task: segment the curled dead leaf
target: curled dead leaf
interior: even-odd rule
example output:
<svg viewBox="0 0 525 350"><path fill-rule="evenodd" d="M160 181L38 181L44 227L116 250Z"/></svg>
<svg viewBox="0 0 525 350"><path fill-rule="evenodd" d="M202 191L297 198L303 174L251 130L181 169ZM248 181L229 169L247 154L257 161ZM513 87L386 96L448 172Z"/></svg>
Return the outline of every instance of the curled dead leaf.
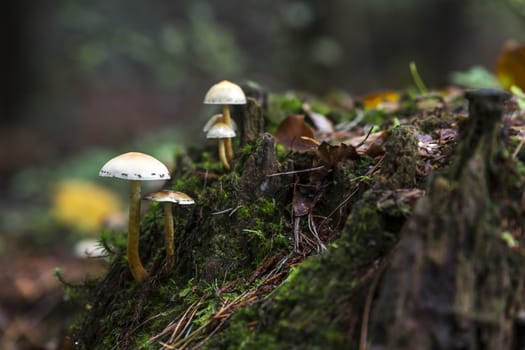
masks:
<svg viewBox="0 0 525 350"><path fill-rule="evenodd" d="M293 196L292 204L293 212L294 217L300 217L309 214L313 207L315 203L314 198L310 195L299 190L295 190Z"/></svg>
<svg viewBox="0 0 525 350"><path fill-rule="evenodd" d="M302 151L310 149L317 146L318 144L314 137L314 132L304 121L305 116L298 114L296 115L291 115L284 119L279 125L274 135L277 143L281 144L287 147Z"/></svg>
<svg viewBox="0 0 525 350"><path fill-rule="evenodd" d="M338 145L331 145L323 141L319 146L317 151L318 159L318 164L314 165L325 165L325 167L330 168L334 166L337 163L344 160L359 160L360 158L354 146L342 143Z"/></svg>

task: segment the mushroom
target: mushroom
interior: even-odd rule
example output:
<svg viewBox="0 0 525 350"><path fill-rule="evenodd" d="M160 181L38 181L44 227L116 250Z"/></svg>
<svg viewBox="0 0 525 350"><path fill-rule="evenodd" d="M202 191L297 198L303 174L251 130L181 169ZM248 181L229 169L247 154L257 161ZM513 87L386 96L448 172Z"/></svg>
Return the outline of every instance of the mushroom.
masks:
<svg viewBox="0 0 525 350"><path fill-rule="evenodd" d="M174 227L172 211L172 203L183 205L190 205L195 203L193 199L183 192L174 191L165 189L157 192L151 193L143 198L156 202L160 202L163 204L165 224L164 225L164 233L165 247L168 264L169 267L173 266L174 260Z"/></svg>
<svg viewBox="0 0 525 350"><path fill-rule="evenodd" d="M209 139L213 138L218 139L218 148L219 158L227 171L231 170L226 154L226 147L225 142L232 139L236 134L232 127L224 122L218 120L208 131L206 137Z"/></svg>
<svg viewBox="0 0 525 350"><path fill-rule="evenodd" d="M246 98L242 89L237 85L227 80L223 80L210 88L206 94L204 100L204 104L217 104L222 105L222 112L224 119L224 123L232 127L232 123L230 115L229 105L236 104L246 104ZM228 160L233 160L233 151L231 139L229 138L224 141Z"/></svg>
<svg viewBox="0 0 525 350"><path fill-rule="evenodd" d="M212 116L207 122L203 128L203 132L208 132L215 123L220 122L224 122L224 118L222 113L220 113ZM236 131L237 131L238 128L236 123L235 120L231 119L231 125L233 130Z"/></svg>
<svg viewBox="0 0 525 350"><path fill-rule="evenodd" d="M99 172L99 176L110 177L115 177L128 180L130 181L130 201L129 212L127 253L129 266L134 279L140 284L148 275L140 260L139 252L140 216L141 181L163 180L170 179L169 171L163 163L151 156L140 152L130 152L118 156L108 161Z"/></svg>

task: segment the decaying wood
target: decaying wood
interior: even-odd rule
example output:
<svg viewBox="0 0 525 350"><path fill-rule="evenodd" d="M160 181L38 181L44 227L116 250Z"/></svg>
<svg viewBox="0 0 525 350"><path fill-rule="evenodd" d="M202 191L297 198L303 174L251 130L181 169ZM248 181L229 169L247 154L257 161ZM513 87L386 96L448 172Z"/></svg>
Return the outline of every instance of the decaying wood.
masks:
<svg viewBox="0 0 525 350"><path fill-rule="evenodd" d="M513 172L500 153L500 122L506 95L493 91L484 91L467 95L470 103L468 121L463 126L457 166L450 174L436 177L430 187L428 196L422 198L402 231L400 243L390 269L385 274L372 318L372 349L523 349L523 335L516 331L519 323L518 312L523 313L524 307L515 300L523 300L521 295L524 282L524 259L511 250L501 237L501 233L510 228L505 225L507 216L523 216L523 208L514 206L514 200L523 187L519 177L505 176L504 172Z"/></svg>

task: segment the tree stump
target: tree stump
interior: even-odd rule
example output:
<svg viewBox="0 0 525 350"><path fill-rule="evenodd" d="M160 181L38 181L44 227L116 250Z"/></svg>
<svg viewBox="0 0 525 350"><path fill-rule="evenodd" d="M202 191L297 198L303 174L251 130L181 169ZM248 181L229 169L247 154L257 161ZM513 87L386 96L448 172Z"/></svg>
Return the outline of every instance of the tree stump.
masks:
<svg viewBox="0 0 525 350"><path fill-rule="evenodd" d="M447 175L436 177L430 187L429 194L421 200L401 233L401 239L391 265L383 279L372 319L372 349L523 349L523 334L517 331L520 325L519 312L523 313L524 307L519 301L523 299L525 263L523 256L515 253L502 238L502 232L522 232L523 207L519 204L524 182L512 171L511 160L501 156L499 139L501 134L499 124L507 95L498 91L484 90L466 94L469 101L469 117L462 127L462 139L455 169Z"/></svg>

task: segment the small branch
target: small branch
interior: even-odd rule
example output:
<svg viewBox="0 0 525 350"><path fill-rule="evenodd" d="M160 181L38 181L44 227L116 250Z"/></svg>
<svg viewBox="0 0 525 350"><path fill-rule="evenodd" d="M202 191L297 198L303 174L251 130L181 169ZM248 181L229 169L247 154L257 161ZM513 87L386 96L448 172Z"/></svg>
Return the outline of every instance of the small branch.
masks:
<svg viewBox="0 0 525 350"><path fill-rule="evenodd" d="M230 208L220 211L211 213L211 215L219 215L228 213L234 210L234 208Z"/></svg>
<svg viewBox="0 0 525 350"><path fill-rule="evenodd" d="M271 174L265 176L267 177L271 177L284 175L288 175L300 173L315 171L321 170L326 166L322 165L320 166L308 169L298 170Z"/></svg>
<svg viewBox="0 0 525 350"><path fill-rule="evenodd" d="M391 250L383 260L378 268L369 288L366 298L364 307L363 312L360 337L359 350L367 350L367 344L368 326L372 304L374 295L380 280L383 274L397 249L397 246Z"/></svg>
<svg viewBox="0 0 525 350"><path fill-rule="evenodd" d="M371 126L368 131L366 136L365 137L360 143L353 147L356 149L357 149L363 145L364 145L367 140L371 134L373 129L375 128L372 126Z"/></svg>

